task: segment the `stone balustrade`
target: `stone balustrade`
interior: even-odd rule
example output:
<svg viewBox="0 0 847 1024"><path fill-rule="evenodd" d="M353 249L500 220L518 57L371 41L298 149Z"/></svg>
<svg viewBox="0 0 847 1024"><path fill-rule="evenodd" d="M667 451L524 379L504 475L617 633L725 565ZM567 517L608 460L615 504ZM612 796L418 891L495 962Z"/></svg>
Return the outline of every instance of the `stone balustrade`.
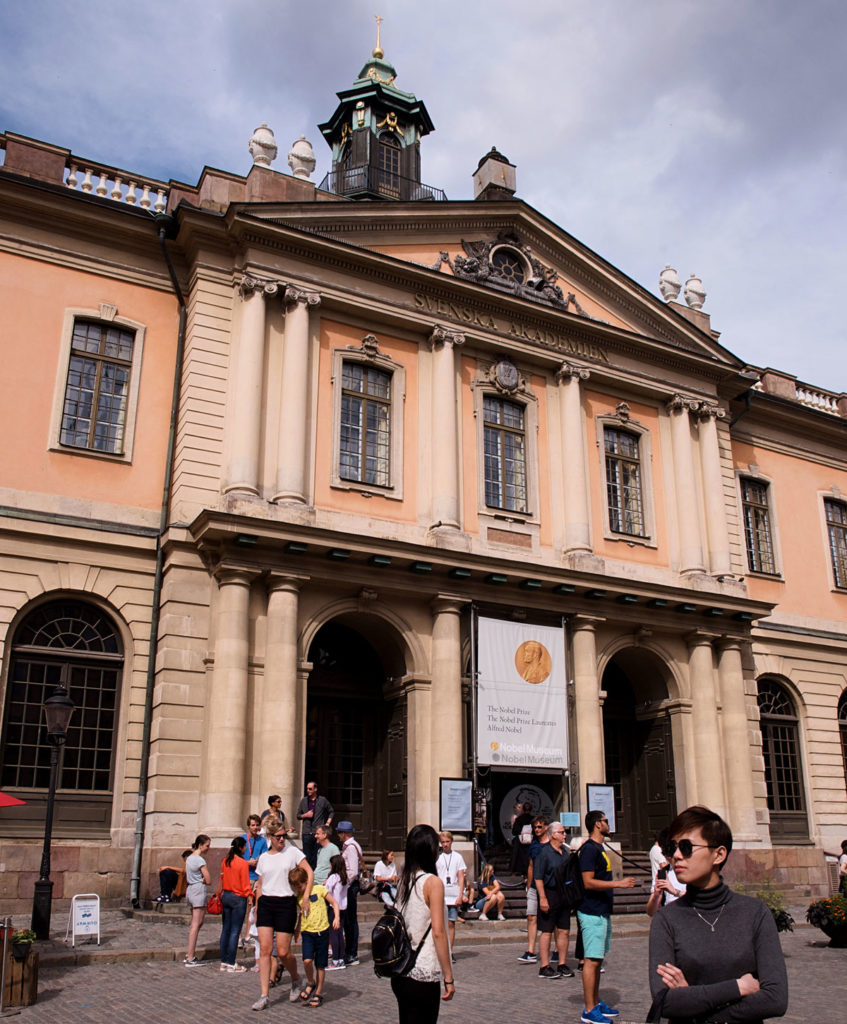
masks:
<svg viewBox="0 0 847 1024"><path fill-rule="evenodd" d="M68 188L110 199L130 205L137 205L142 209L160 213L165 212L167 205L167 188L162 182L144 178L118 169L70 157L67 163L64 183Z"/></svg>
<svg viewBox="0 0 847 1024"><path fill-rule="evenodd" d="M836 416L842 415L839 406L839 396L807 385L798 383L796 389L796 400L802 404Z"/></svg>

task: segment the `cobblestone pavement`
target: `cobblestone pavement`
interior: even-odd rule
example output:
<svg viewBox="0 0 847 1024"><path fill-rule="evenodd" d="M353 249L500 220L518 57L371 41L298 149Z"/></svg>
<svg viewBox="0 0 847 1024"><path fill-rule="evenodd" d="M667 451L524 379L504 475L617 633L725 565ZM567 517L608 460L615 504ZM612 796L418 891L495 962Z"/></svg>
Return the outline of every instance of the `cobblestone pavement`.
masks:
<svg viewBox="0 0 847 1024"><path fill-rule="evenodd" d="M287 1003L288 985L271 990L271 1008L262 1015L249 1011L260 990L256 974L220 974L216 957L193 969L182 966L184 930L175 929L170 959L143 959L144 950L136 949L137 962L125 962L129 948L118 961L77 965L48 955L41 967L38 1004L23 1010L20 1019L27 1024L111 1024L128 1018L133 1024L252 1024L287 1016L297 1019L303 1008ZM441 1022L508 1022L512 1024L578 1023L583 998L579 977L552 982L537 978L537 968L516 963L523 942L463 946L459 937L455 970L457 990L454 1002L442 1004ZM820 931L802 925L782 938L789 974L791 1000L786 1023L847 1020L847 950L829 949ZM396 1020L395 1005L387 981L376 978L366 957L360 966L327 974L323 1014L363 1024L382 1024ZM647 936L643 934L614 938L600 996L621 1009L621 1021L643 1021L648 1007L646 970ZM210 948L218 926L213 922L201 930L201 942ZM151 941L150 928L137 931ZM157 929L174 929L173 925L153 925ZM164 957L164 947L155 953Z"/></svg>

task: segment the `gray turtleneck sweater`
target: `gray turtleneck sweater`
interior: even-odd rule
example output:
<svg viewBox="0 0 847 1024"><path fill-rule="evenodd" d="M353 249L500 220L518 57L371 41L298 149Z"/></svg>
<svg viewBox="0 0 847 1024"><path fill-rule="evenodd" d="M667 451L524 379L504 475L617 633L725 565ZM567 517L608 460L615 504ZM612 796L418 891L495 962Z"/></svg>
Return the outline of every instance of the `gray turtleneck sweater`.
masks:
<svg viewBox="0 0 847 1024"><path fill-rule="evenodd" d="M787 973L777 931L771 913L762 901L732 892L722 883L712 889L698 890L690 885L685 896L661 909L652 920L649 948L649 982L653 998L666 986L656 971L658 964L670 963L681 969L688 983L687 987L668 989L663 1014L674 1024L688 1024L698 1021L757 1024L767 1018L782 1016L786 1012L788 1001ZM742 998L739 994L737 979L749 972L759 981L760 991Z"/></svg>

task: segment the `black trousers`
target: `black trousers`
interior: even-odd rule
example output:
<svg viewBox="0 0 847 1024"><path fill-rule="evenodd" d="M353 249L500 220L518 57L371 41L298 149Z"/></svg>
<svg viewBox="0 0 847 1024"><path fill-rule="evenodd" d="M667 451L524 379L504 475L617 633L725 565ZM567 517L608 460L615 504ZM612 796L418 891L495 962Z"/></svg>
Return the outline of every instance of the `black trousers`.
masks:
<svg viewBox="0 0 847 1024"><path fill-rule="evenodd" d="M359 929L357 905L357 899L359 892L359 882L357 878L349 885L347 897L347 908L342 913L342 921L345 945L345 957L350 958L358 958Z"/></svg>
<svg viewBox="0 0 847 1024"><path fill-rule="evenodd" d="M405 977L392 976L391 986L398 1003L399 1024L436 1024L439 1012L441 999L440 985L439 981L425 982Z"/></svg>

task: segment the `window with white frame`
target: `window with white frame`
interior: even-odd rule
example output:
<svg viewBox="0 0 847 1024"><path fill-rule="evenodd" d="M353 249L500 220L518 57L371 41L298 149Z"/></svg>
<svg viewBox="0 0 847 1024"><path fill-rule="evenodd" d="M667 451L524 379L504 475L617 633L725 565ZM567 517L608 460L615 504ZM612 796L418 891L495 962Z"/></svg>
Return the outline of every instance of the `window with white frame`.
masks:
<svg viewBox="0 0 847 1024"><path fill-rule="evenodd" d="M772 533L768 483L743 477L740 481L743 526L749 571L775 575L777 571Z"/></svg>
<svg viewBox="0 0 847 1024"><path fill-rule="evenodd" d="M638 436L628 431L606 426L603 431L605 460L607 504L609 528L612 532L639 537L645 536L646 532L642 486L641 456Z"/></svg>
<svg viewBox="0 0 847 1024"><path fill-rule="evenodd" d="M386 487L390 484L391 438L391 396L392 374L383 370L344 360L342 374L341 425L339 461L339 474L342 479Z"/></svg>
<svg viewBox="0 0 847 1024"><path fill-rule="evenodd" d="M837 588L847 588L847 503L830 499L824 499L824 507L834 582Z"/></svg>
<svg viewBox="0 0 847 1024"><path fill-rule="evenodd" d="M488 507L523 513L527 512L527 468L524 405L492 395L485 395L483 401L484 468L485 502Z"/></svg>
<svg viewBox="0 0 847 1024"><path fill-rule="evenodd" d="M49 442L52 449L69 453L82 453L126 462L131 461L134 439L145 328L143 324L117 315L116 305L104 302L96 309L69 309L65 311L61 343L56 369L54 400Z"/></svg>
<svg viewBox="0 0 847 1024"><path fill-rule="evenodd" d="M333 353L333 406L331 483L333 487L364 491L398 500L403 498L403 404L405 397L405 368L380 352L377 338L367 334L360 348L335 349Z"/></svg>

